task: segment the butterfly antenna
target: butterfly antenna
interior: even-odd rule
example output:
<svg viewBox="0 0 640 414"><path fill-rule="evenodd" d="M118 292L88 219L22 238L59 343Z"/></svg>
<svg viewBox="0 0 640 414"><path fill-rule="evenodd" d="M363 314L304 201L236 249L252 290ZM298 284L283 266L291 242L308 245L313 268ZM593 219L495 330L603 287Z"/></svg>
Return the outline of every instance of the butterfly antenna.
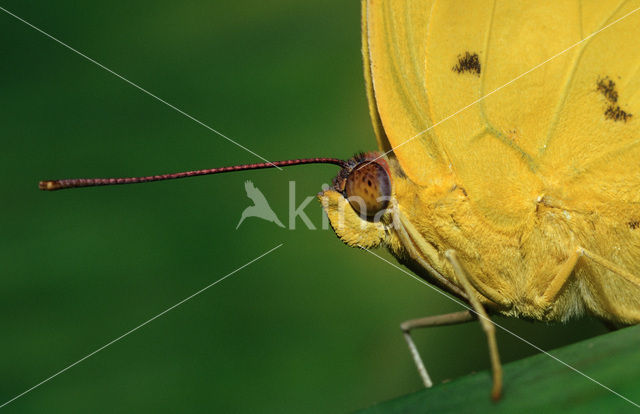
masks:
<svg viewBox="0 0 640 414"><path fill-rule="evenodd" d="M343 168L347 166L347 162L336 158L306 158L263 163L241 165L208 169L190 171L168 174L138 177L116 178L84 178L52 180L39 181L39 189L46 191L52 191L71 188L102 186L142 183L168 180L230 172L281 167L310 164L332 164L337 165Z"/></svg>

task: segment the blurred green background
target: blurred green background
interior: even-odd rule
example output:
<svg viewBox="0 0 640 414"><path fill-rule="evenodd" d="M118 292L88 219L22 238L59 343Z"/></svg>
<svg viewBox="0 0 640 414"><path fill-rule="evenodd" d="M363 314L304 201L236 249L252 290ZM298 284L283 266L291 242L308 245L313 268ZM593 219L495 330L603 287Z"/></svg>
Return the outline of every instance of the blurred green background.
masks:
<svg viewBox="0 0 640 414"><path fill-rule="evenodd" d="M331 180L338 170L331 166L311 166L275 171L261 171L153 184L45 193L37 190L37 181L44 178L144 175L260 161L253 156L1 11L1 47L2 203L1 208L0 394L1 404L280 243L283 247L6 406L6 412L345 412L417 390L422 387L397 325L405 319L459 310L459 306L368 253L343 246L330 230L308 230L300 220L294 232L254 218L235 230L241 211L250 204L243 185L248 178L265 194L282 221L287 222L289 181L296 180L298 204ZM358 1L122 1L95 3L6 0L2 6L270 160L315 156L349 157L358 151L375 149L361 73ZM489 367L483 332L476 324L417 332L415 337L436 382ZM499 322L546 350L605 331L592 319L554 327L499 318ZM499 342L505 362L536 353L531 347L499 330ZM305 210L317 227L321 224L321 207L314 201Z"/></svg>

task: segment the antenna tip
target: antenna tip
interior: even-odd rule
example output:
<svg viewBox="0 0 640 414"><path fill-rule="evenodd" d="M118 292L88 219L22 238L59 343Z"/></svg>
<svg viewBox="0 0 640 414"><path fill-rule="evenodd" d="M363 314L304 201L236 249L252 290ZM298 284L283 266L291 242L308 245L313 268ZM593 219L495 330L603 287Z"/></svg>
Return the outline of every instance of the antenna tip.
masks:
<svg viewBox="0 0 640 414"><path fill-rule="evenodd" d="M52 191L57 190L61 188L60 184L57 181L53 180L47 180L45 181L40 181L39 184L39 189L45 191Z"/></svg>

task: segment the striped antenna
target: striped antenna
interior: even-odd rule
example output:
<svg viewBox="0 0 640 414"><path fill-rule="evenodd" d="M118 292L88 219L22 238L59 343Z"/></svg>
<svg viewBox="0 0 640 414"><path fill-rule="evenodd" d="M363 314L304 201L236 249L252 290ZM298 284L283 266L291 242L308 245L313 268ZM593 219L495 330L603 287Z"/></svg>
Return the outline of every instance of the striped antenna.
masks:
<svg viewBox="0 0 640 414"><path fill-rule="evenodd" d="M332 164L337 165L343 168L347 167L347 162L336 158L305 158L264 163L240 165L225 167L190 171L168 174L139 177L117 178L84 178L39 181L39 189L46 191L52 191L71 188L103 186L142 183L168 180L230 172L281 167L310 164Z"/></svg>

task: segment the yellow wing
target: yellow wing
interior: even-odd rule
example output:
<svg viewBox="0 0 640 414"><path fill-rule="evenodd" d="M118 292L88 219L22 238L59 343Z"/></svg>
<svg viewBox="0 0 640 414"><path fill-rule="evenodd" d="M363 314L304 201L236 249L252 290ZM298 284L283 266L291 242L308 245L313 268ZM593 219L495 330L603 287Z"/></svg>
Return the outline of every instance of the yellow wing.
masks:
<svg viewBox="0 0 640 414"><path fill-rule="evenodd" d="M380 149L385 152L401 143L405 144L395 149L392 155L397 157L405 170L419 183L428 183L430 175L428 171L434 172L446 163L439 143L431 132L425 133L415 139L411 140L413 136L431 126L428 98L425 88L425 48L415 46L419 44L425 45L427 25L431 2L377 2L363 1L363 25L362 29L365 79L366 80L371 114Z"/></svg>
<svg viewBox="0 0 640 414"><path fill-rule="evenodd" d="M640 11L634 13L640 1L575 1L531 2L508 0L494 2L467 1L369 0L364 5L364 32L365 73L370 89L370 104L381 150L393 149L405 173L417 184L426 185L444 171L452 171L478 210L498 226L517 224L534 207L536 198L549 191L571 198L573 194L613 197L617 194L629 201L640 201L637 189L640 182L640 56Z"/></svg>

